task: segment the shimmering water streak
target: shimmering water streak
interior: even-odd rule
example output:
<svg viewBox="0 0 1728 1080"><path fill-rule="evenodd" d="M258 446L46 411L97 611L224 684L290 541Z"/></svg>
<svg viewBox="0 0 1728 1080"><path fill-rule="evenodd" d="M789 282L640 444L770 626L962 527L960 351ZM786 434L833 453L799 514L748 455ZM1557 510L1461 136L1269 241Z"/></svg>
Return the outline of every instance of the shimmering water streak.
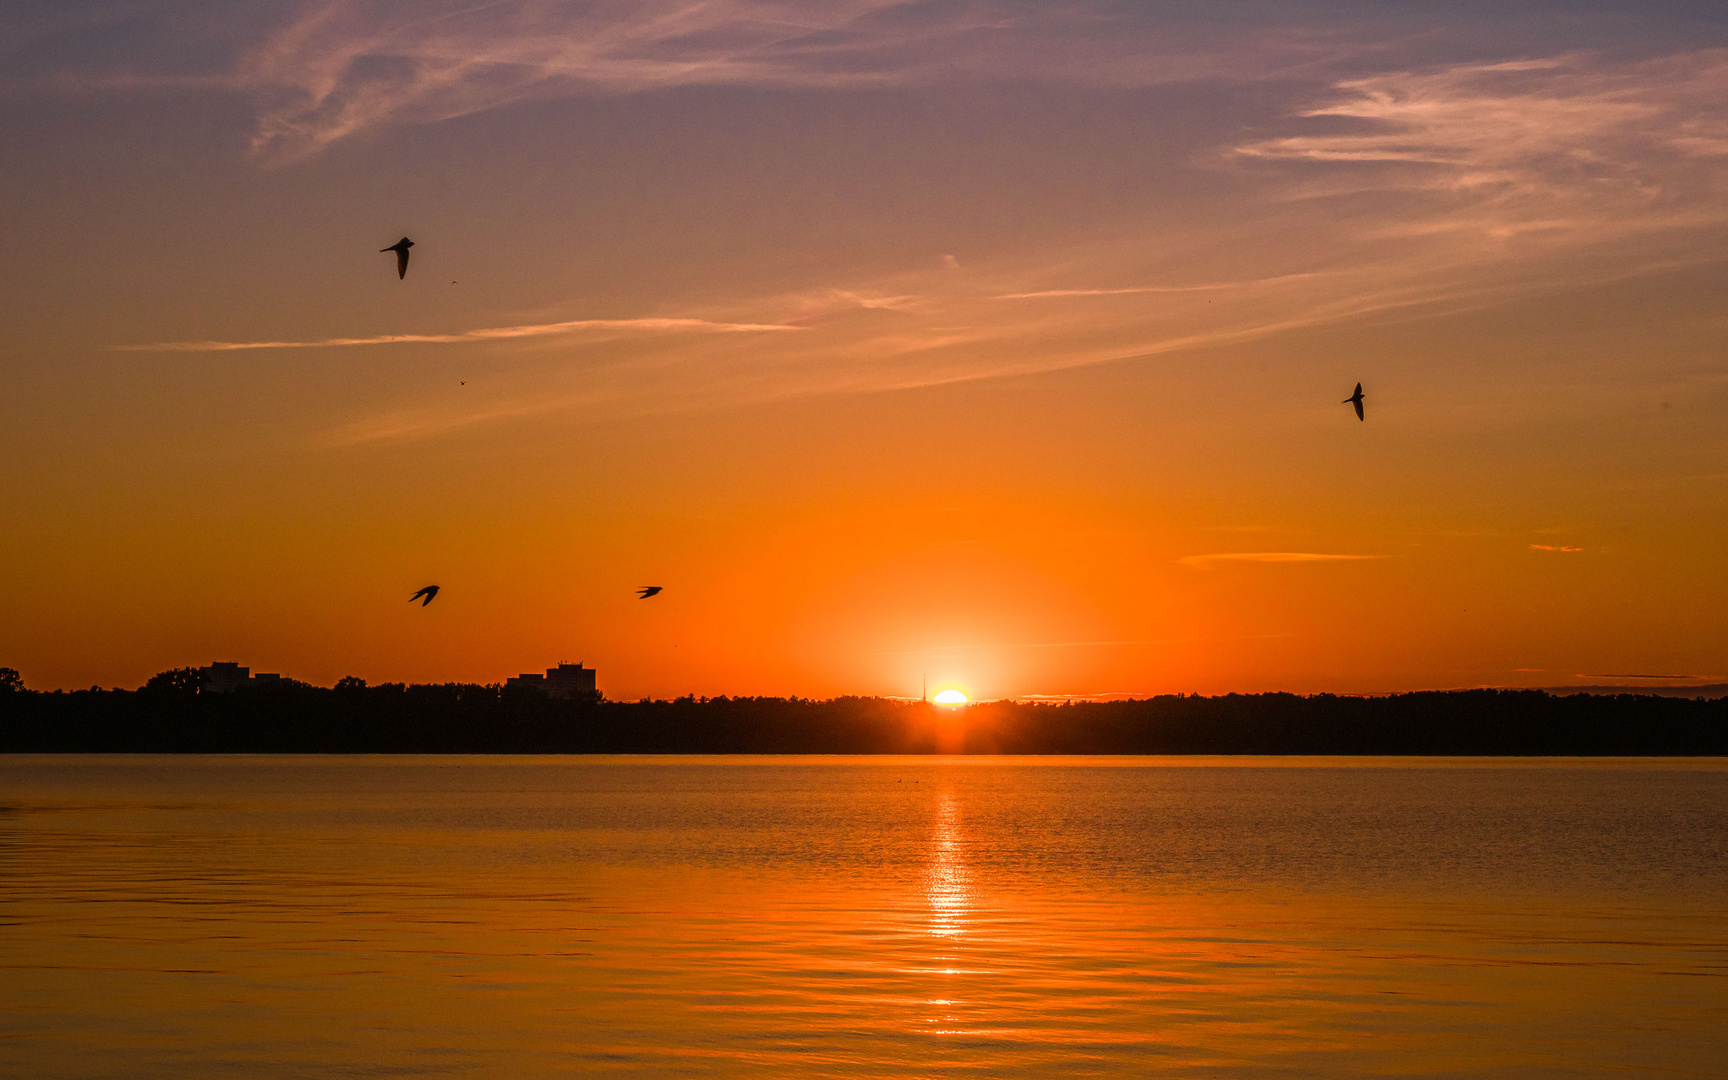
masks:
<svg viewBox="0 0 1728 1080"><path fill-rule="evenodd" d="M1716 1076L1728 1053L1727 770L1722 763L1239 762L1203 768L1146 761L1017 762L466 759L10 759L0 766L0 1075L66 1077L418 1075L1037 1076L1182 1074L1204 1076Z"/></svg>
<svg viewBox="0 0 1728 1080"><path fill-rule="evenodd" d="M927 893L931 910L930 929L932 935L939 938L959 937L965 927L973 899L970 873L967 866L956 798L951 791L943 791L937 802L934 834L931 845L930 865L927 874Z"/></svg>

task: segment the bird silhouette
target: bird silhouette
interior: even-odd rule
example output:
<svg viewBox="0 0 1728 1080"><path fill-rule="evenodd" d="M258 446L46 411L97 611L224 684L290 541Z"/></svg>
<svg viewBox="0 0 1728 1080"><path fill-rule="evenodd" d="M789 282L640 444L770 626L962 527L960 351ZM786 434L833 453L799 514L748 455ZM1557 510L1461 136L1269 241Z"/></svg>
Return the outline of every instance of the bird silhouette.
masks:
<svg viewBox="0 0 1728 1080"><path fill-rule="evenodd" d="M661 592L663 587L657 586L639 587L639 598L645 599L653 596Z"/></svg>
<svg viewBox="0 0 1728 1080"><path fill-rule="evenodd" d="M423 607L429 604L435 597L440 590L440 586L436 585L430 585L421 589L410 598L410 602L423 598L422 603Z"/></svg>
<svg viewBox="0 0 1728 1080"><path fill-rule="evenodd" d="M1359 420L1364 420L1364 414L1363 403L1364 397L1362 385L1358 383L1352 396L1344 400L1342 403L1353 404Z"/></svg>
<svg viewBox="0 0 1728 1080"><path fill-rule="evenodd" d="M409 250L415 243L408 238L404 237L395 244L379 251L382 252L396 252L399 275L399 279L404 278L409 259Z"/></svg>

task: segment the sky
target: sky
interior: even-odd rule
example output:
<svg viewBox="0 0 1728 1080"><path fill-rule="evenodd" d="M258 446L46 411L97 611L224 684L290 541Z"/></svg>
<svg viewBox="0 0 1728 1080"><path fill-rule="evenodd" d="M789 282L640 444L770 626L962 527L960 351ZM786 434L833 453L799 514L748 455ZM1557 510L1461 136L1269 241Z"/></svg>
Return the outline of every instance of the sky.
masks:
<svg viewBox="0 0 1728 1080"><path fill-rule="evenodd" d="M34 688L138 685L158 670L227 660L309 681L494 681L561 662L588 663L608 696L917 694L951 687L981 697L1713 682L1728 670L1728 9L1717 3L1118 2L645 0L623 2L15 0L0 19L0 657ZM380 247L415 240L405 280ZM1366 421L1341 402L1363 383Z"/></svg>

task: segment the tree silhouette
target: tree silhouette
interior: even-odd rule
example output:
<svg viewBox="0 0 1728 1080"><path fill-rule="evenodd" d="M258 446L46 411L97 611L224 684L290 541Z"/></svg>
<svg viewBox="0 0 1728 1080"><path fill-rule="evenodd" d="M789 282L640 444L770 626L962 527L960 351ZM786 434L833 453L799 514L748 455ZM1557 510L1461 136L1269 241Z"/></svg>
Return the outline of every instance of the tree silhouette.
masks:
<svg viewBox="0 0 1728 1080"><path fill-rule="evenodd" d="M203 679L198 669L188 667L168 670L153 675L141 689L147 693L163 696L185 697L198 694L201 690Z"/></svg>
<svg viewBox="0 0 1728 1080"><path fill-rule="evenodd" d="M367 686L354 676L330 690L283 678L221 694L200 693L193 668L162 672L140 689L37 692L22 688L15 672L1 668L0 752L658 753L1009 754L1683 755L1728 753L1728 701L1633 695L1552 695L1539 691L1486 690L1409 693L1376 698L1286 694L1168 695L1128 701L1052 704L988 701L953 712L926 702L863 697L833 699L684 697L672 700L609 701L597 694L557 697L535 687L468 684Z"/></svg>

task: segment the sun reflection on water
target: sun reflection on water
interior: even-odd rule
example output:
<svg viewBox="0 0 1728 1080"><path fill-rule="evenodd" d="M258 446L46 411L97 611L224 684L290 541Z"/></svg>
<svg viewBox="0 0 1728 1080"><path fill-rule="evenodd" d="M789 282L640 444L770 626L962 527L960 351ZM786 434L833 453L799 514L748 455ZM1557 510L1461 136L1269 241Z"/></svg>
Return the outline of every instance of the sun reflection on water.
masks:
<svg viewBox="0 0 1728 1080"><path fill-rule="evenodd" d="M962 831L959 802L951 792L943 792L938 799L923 886L929 909L928 931L936 948L926 963L925 975L942 979L944 991L927 999L922 1029L931 1036L966 1035L968 1026L961 1016L963 1000L953 992L961 988L954 978L970 974L958 955L970 922L975 899L971 872L965 856L965 838Z"/></svg>
<svg viewBox="0 0 1728 1080"><path fill-rule="evenodd" d="M972 877L964 855L964 844L957 803L951 794L943 793L938 804L929 868L926 873L925 889L930 909L930 933L938 938L958 939L965 931L973 899Z"/></svg>

